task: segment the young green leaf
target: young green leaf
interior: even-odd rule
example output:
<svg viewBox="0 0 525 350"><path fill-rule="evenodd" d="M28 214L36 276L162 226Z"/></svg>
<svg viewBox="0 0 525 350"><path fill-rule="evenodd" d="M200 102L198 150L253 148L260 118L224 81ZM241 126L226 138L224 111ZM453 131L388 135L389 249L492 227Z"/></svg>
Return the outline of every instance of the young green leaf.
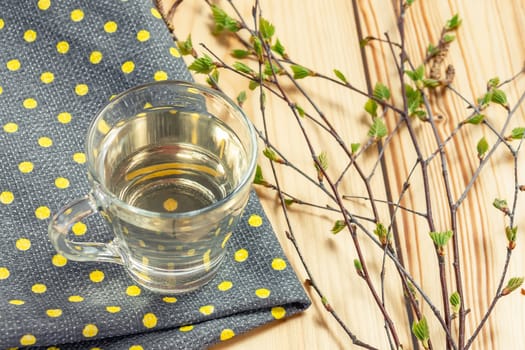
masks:
<svg viewBox="0 0 525 350"><path fill-rule="evenodd" d="M413 71L409 70L406 70L405 73L411 80L416 81L422 80L424 77L424 73L425 73L424 69L424 65L420 65L420 66L416 68L417 69Z"/></svg>
<svg viewBox="0 0 525 350"><path fill-rule="evenodd" d="M269 184L265 181L262 171L262 169L259 164L258 166L257 164L255 176L253 182L255 184L265 186Z"/></svg>
<svg viewBox="0 0 525 350"><path fill-rule="evenodd" d="M386 100L390 98L391 94L389 88L381 82L377 82L375 85L373 92L373 96L378 99L381 100Z"/></svg>
<svg viewBox="0 0 525 350"><path fill-rule="evenodd" d="M359 276L364 277L364 273L362 264L360 260L358 259L354 259L354 266L356 271Z"/></svg>
<svg viewBox="0 0 525 350"><path fill-rule="evenodd" d="M499 77L495 77L490 79L489 80L487 83L488 88L495 88L499 85L500 81Z"/></svg>
<svg viewBox="0 0 525 350"><path fill-rule="evenodd" d="M352 154L358 153L357 152L359 149L361 145L360 143L351 143L351 150Z"/></svg>
<svg viewBox="0 0 525 350"><path fill-rule="evenodd" d="M345 76L342 72L336 69L334 69L334 73L338 79L339 78L343 83L347 84L348 82L347 78Z"/></svg>
<svg viewBox="0 0 525 350"><path fill-rule="evenodd" d="M305 112L303 108L300 105L296 104L295 103L294 107L297 111L297 113L298 113L300 117L304 117L305 116Z"/></svg>
<svg viewBox="0 0 525 350"><path fill-rule="evenodd" d="M275 74L277 75L281 73L281 71L280 67L275 64L270 64L270 62L266 62L265 64L264 73L266 75L270 77L271 77Z"/></svg>
<svg viewBox="0 0 525 350"><path fill-rule="evenodd" d="M212 5L211 7L214 20L215 24L215 32L218 33L225 31L232 32L236 32L240 30L241 24L237 21L232 18L222 9L215 5Z"/></svg>
<svg viewBox="0 0 525 350"><path fill-rule="evenodd" d="M449 31L457 29L460 25L461 25L462 21L459 17L459 14L455 14L453 17L446 22L445 29Z"/></svg>
<svg viewBox="0 0 525 350"><path fill-rule="evenodd" d="M378 238L381 244L384 246L388 245L390 242L390 236L388 231L386 227L381 223L377 223L375 229L374 228L374 233Z"/></svg>
<svg viewBox="0 0 525 350"><path fill-rule="evenodd" d="M429 44L427 48L427 56L432 57L436 55L439 51L439 48L432 44Z"/></svg>
<svg viewBox="0 0 525 350"><path fill-rule="evenodd" d="M372 99L368 99L364 106L365 111L371 115L373 117L377 117L377 112L378 104Z"/></svg>
<svg viewBox="0 0 525 350"><path fill-rule="evenodd" d="M525 133L525 127L516 127L518 128L514 128L511 132L511 135L507 139L521 140L524 137Z"/></svg>
<svg viewBox="0 0 525 350"><path fill-rule="evenodd" d="M293 78L296 79L301 79L309 76L313 76L314 74L311 70L305 67L298 65L295 64L290 66L293 72Z"/></svg>
<svg viewBox="0 0 525 350"><path fill-rule="evenodd" d="M318 159L316 160L318 161L314 162L315 169L316 167L318 181L322 182L324 178L324 174L323 172L327 170L328 166L328 161L326 152L321 152L316 158Z"/></svg>
<svg viewBox="0 0 525 350"><path fill-rule="evenodd" d="M236 49L232 51L231 55L236 58L241 59L248 57L250 54L250 52L246 50L238 49Z"/></svg>
<svg viewBox="0 0 525 350"><path fill-rule="evenodd" d="M458 314L460 310L461 303L461 299L459 293L456 291L450 295L449 300L451 307L452 311L456 314Z"/></svg>
<svg viewBox="0 0 525 350"><path fill-rule="evenodd" d="M412 325L412 332L417 339L421 341L422 345L425 349L428 349L429 343L428 345L430 334L428 324L425 317L422 317L419 321L415 321Z"/></svg>
<svg viewBox="0 0 525 350"><path fill-rule="evenodd" d="M451 34L447 34L443 36L443 41L448 44L449 43L450 43L455 40L456 36Z"/></svg>
<svg viewBox="0 0 525 350"><path fill-rule="evenodd" d="M477 146L478 159L479 158L483 158L489 148L489 146L488 142L485 137L483 137L478 141Z"/></svg>
<svg viewBox="0 0 525 350"><path fill-rule="evenodd" d="M259 38L259 37L251 35L250 40L253 45L254 50L256 54L260 61L262 61L263 53L263 46Z"/></svg>
<svg viewBox="0 0 525 350"><path fill-rule="evenodd" d="M422 79L424 87L432 88L437 87L441 85L440 81L435 79Z"/></svg>
<svg viewBox="0 0 525 350"><path fill-rule="evenodd" d="M216 68L216 66L212 58L207 55L202 56L204 57L200 57L196 59L190 64L188 68L193 71L197 73L205 74L209 74L213 71L212 70Z"/></svg>
<svg viewBox="0 0 525 350"><path fill-rule="evenodd" d="M276 162L280 162L282 161L274 150L268 147L263 150L263 155L269 159L270 160Z"/></svg>
<svg viewBox="0 0 525 350"><path fill-rule="evenodd" d="M381 118L376 117L373 120L372 126L370 128L368 132L368 136L373 137L377 139L379 139L387 135L388 131L386 127L386 126Z"/></svg>
<svg viewBox="0 0 525 350"><path fill-rule="evenodd" d="M268 41L271 39L275 32L275 28L274 25L269 22L269 21L262 17L260 17L259 26L259 30L263 39L267 40Z"/></svg>
<svg viewBox="0 0 525 350"><path fill-rule="evenodd" d="M444 249L446 245L450 239L453 235L453 232L450 230L446 231L440 232L430 232L429 234L433 242L437 249L439 255L443 256L445 254L445 250Z"/></svg>
<svg viewBox="0 0 525 350"><path fill-rule="evenodd" d="M285 48L279 40L280 39L276 39L274 44L275 45L271 46L271 50L277 53L282 57L286 59L289 56L287 56Z"/></svg>
<svg viewBox="0 0 525 350"><path fill-rule="evenodd" d="M508 106L507 98L505 92L499 89L493 89L492 92L491 101L495 103L503 106L506 107Z"/></svg>
<svg viewBox="0 0 525 350"><path fill-rule="evenodd" d="M184 55L194 55L195 53L192 42L191 35L190 33L185 41L177 41L177 45L181 54Z"/></svg>
<svg viewBox="0 0 525 350"><path fill-rule="evenodd" d="M232 64L233 68L239 72L254 76L255 73L252 68L247 65L244 63L238 61Z"/></svg>
<svg viewBox="0 0 525 350"><path fill-rule="evenodd" d="M237 98L237 102L239 106L242 106L246 100L247 99L247 95L245 91L241 91L238 95Z"/></svg>
<svg viewBox="0 0 525 350"><path fill-rule="evenodd" d="M507 226L505 229L505 233L508 241L509 242L508 247L510 250L514 249L516 245L517 233L518 228L516 226L512 227Z"/></svg>
<svg viewBox="0 0 525 350"><path fill-rule="evenodd" d="M509 209L507 200L498 198L495 198L492 204L497 209L505 213L508 213Z"/></svg>
<svg viewBox="0 0 525 350"><path fill-rule="evenodd" d="M485 115L478 113L468 118L465 122L470 124L477 125L481 123L482 123L485 118Z"/></svg>
<svg viewBox="0 0 525 350"><path fill-rule="evenodd" d="M336 220L331 230L332 233L335 234L336 234L343 230L346 226L346 224L344 220Z"/></svg>
<svg viewBox="0 0 525 350"><path fill-rule="evenodd" d="M512 277L508 282L505 288L502 290L501 295L503 296L507 295L511 293L515 290L519 288L523 283L525 279L522 277Z"/></svg>

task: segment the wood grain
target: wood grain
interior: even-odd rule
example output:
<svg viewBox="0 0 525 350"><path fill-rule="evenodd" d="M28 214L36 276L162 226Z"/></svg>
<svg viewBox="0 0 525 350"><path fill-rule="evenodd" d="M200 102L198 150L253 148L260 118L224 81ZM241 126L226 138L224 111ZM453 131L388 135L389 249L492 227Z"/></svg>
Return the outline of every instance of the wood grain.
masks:
<svg viewBox="0 0 525 350"><path fill-rule="evenodd" d="M464 20L445 60L455 68L454 87L472 102L485 93L487 80L496 76L506 79L522 70L525 58L525 2L521 0L449 0L445 1L416 1L406 16L406 47L412 62L422 62L429 43L436 43L444 23L456 13ZM492 205L494 198L512 198L514 181L511 160L501 149L485 168L458 211L458 233L466 306L470 311L467 316L467 337L471 334L492 300L503 268L507 244L503 229L509 222ZM344 72L354 85L366 90L366 84L352 4L349 0L299 0L273 1L260 1L264 16L276 26L277 34L291 56L305 66L328 75L336 68ZM383 320L361 279L355 273L353 263L356 253L348 234L332 235L330 229L336 216L308 208L296 207L290 217L301 249L314 277L331 304L359 339L381 349L389 348ZM307 287L313 301L312 307L301 315L271 324L215 347L221 349L357 349L328 314L317 296ZM316 100L347 142L365 142L370 122L363 113L365 97L321 80L304 81L304 87ZM437 261L425 221L413 215L401 214L397 220L407 269L440 307L440 287L436 271ZM502 299L472 349L525 349L525 340L521 335L525 325L525 297L515 293ZM216 38L209 33L212 23L209 9L204 1L183 1L171 19L177 35L184 40L190 33L198 52L205 52L199 43L204 43L227 62L234 62L228 53L235 40ZM475 145L483 135L493 144L495 136L481 128L464 128L446 147L452 197L459 198L479 163ZM292 161L315 175L311 159L305 151L306 145L286 105L277 99L269 98L267 106L271 122L269 129L270 136ZM406 128L391 140L386 157L386 176L394 197L398 197L409 174L417 159ZM385 32L395 41L399 40L396 19L396 1L371 0L357 2L364 35L385 38ZM465 102L451 93L430 94L433 114L440 117L437 125L438 137L444 138L470 113ZM366 50L372 82L380 81L393 88L399 87L394 58L388 46L373 42ZM405 316L402 295L395 269L387 263L386 281L387 307L397 325L405 349L411 349L410 329ZM429 164L429 177L436 230L447 230L450 226L450 215L438 156ZM295 251L285 236L287 227L274 193L259 190L260 197L286 253L301 280L305 274ZM304 199L323 204L329 202L320 192L300 179L290 169L279 168L279 179L284 188ZM401 205L424 211L425 204L420 174L415 174ZM336 142L324 133L310 129L315 148L325 150L333 160L341 153ZM375 283L379 284L382 254L370 244L364 243L363 249ZM431 127L420 122L416 131L425 157L437 148ZM520 235L509 270L509 276L525 276L525 251ZM246 88L246 83L234 75L223 74L220 85L233 97ZM430 321L432 340L436 349L444 349L444 339L428 307L423 305L423 312ZM525 76L505 88L509 102L516 102L525 89ZM257 98L251 97L243 107L258 127L262 124ZM367 195L356 174L342 185L346 192L355 195ZM505 118L505 110L491 107L487 112L490 121L500 128ZM511 127L525 124L525 109L523 105L515 114ZM244 16L249 19L252 1L236 1ZM447 261L447 282L450 292L455 291L451 262ZM370 208L363 202L355 202L355 212L366 212ZM525 226L525 215L518 215L515 223L522 231ZM373 186L383 189L383 176L375 175ZM372 158L363 165L366 172L370 172L376 164ZM386 206L380 206L380 216L386 220L390 217ZM174 0L162 0L163 9L168 9ZM391 100L401 106L400 95L395 93ZM524 213L523 199L518 202L518 213ZM519 183L525 183L525 174L519 170ZM387 116L387 124L391 129L396 124ZM266 162L261 161L264 172L270 171ZM387 198L380 189L377 198ZM227 10L227 2L219 2Z"/></svg>

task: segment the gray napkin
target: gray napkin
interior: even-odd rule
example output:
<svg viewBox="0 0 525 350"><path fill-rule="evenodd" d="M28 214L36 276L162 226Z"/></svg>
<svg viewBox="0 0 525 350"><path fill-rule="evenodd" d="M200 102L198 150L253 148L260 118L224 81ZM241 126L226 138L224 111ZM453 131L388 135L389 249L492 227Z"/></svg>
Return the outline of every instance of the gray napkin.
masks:
<svg viewBox="0 0 525 350"><path fill-rule="evenodd" d="M3 0L0 7L0 348L31 346L44 349L54 346L60 349L200 349L231 338L260 325L298 313L308 307L309 300L286 258L254 193L251 197L240 225L229 241L228 256L222 269L213 281L198 291L173 297L155 294L136 286L120 265L68 261L54 251L47 237L47 226L50 217L60 206L88 192L85 164L84 137L91 119L99 108L113 95L144 82L167 79L192 80L170 37L158 12L149 1L99 0L95 1L73 0ZM109 240L112 234L101 218L92 217L72 229L76 240Z"/></svg>

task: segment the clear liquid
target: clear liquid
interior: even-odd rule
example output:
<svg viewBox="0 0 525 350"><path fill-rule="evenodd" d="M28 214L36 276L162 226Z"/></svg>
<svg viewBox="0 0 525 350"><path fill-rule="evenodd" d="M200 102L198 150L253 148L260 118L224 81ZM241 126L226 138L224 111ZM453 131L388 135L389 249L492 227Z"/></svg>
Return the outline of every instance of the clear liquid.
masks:
<svg viewBox="0 0 525 350"><path fill-rule="evenodd" d="M240 213L240 208L230 207L227 212L201 214L195 217L187 216L182 217L158 216L153 213L194 213L224 198L237 186L246 167L247 156L240 141L228 126L213 116L166 109L152 109L113 127L107 134L99 157L106 188L121 200L134 207L146 210L153 214L144 217L125 212L120 206L109 207L108 214L124 252L132 277L145 285L150 285L151 289L181 291L191 290L193 285L201 285L203 279L211 278L210 272L218 266L223 257L225 244Z"/></svg>

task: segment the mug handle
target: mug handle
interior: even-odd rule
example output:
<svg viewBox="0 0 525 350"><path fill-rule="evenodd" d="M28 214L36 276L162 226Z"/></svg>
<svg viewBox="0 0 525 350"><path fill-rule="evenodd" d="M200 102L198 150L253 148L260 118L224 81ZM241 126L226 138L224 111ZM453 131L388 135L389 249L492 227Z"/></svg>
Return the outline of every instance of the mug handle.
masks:
<svg viewBox="0 0 525 350"><path fill-rule="evenodd" d="M75 261L86 261L109 262L123 264L122 258L117 247L113 241L108 243L94 242L75 242L68 239L67 237L73 225L78 222L98 212L96 199L90 194L82 198L76 200L61 208L52 218L48 227L48 235L56 251L68 259Z"/></svg>

